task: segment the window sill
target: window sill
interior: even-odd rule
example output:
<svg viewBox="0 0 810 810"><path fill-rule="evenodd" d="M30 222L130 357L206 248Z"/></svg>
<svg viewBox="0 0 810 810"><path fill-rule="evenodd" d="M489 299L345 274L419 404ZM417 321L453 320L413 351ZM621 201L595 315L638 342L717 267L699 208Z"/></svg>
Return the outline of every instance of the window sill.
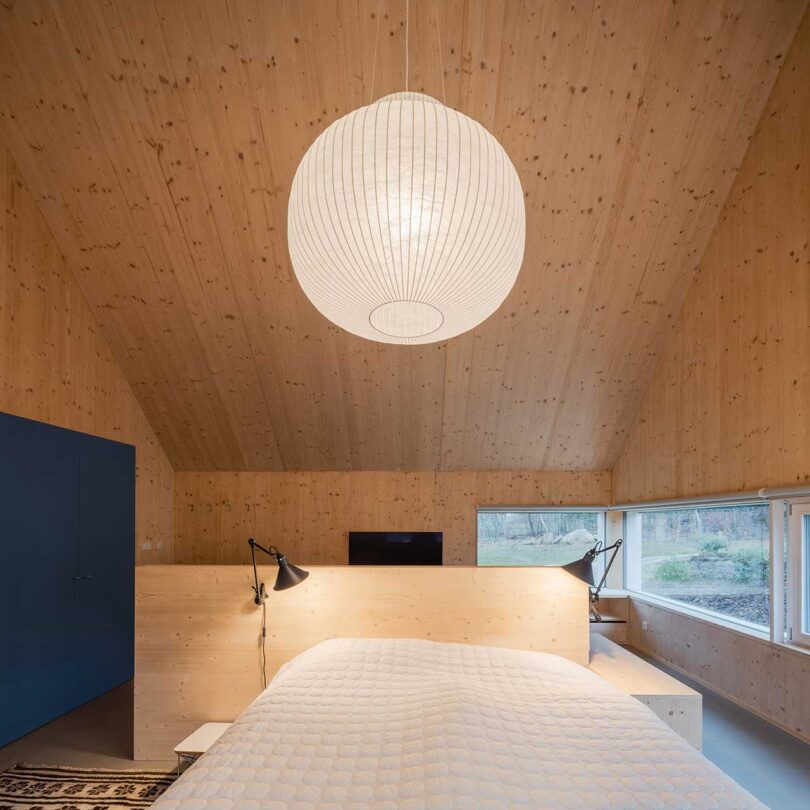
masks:
<svg viewBox="0 0 810 810"><path fill-rule="evenodd" d="M793 642L772 642L784 648L789 651L802 654L806 656L810 656L810 647L800 645Z"/></svg>
<svg viewBox="0 0 810 810"><path fill-rule="evenodd" d="M728 629L764 640L770 641L770 632L766 629L743 620L736 620L713 612L655 595L629 590L628 595L634 599L679 613L691 616L695 618L722 626Z"/></svg>

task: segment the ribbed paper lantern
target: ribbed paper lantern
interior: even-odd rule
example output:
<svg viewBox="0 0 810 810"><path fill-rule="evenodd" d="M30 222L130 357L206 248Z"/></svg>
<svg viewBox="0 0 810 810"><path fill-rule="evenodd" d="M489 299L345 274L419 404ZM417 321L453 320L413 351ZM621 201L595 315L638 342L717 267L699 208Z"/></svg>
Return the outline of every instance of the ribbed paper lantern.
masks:
<svg viewBox="0 0 810 810"><path fill-rule="evenodd" d="M326 318L350 332L379 342L419 344L444 340L473 328L496 310L514 285L523 257L525 237L525 210L519 178L504 149L479 123L421 93L397 93L348 114L328 127L308 149L294 177L289 203L288 237L293 269L306 295Z"/></svg>

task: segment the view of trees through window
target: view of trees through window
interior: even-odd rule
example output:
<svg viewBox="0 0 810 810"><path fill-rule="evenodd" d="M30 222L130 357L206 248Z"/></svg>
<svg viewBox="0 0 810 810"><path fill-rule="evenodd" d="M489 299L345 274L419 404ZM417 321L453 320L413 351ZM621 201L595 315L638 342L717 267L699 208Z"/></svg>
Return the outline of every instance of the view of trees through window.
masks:
<svg viewBox="0 0 810 810"><path fill-rule="evenodd" d="M480 511L478 515L478 565L561 565L582 557L588 549L593 547L599 538L601 512L493 511Z"/></svg>
<svg viewBox="0 0 810 810"><path fill-rule="evenodd" d="M628 576L630 588L662 596L764 626L769 625L769 509L766 504L721 506L628 513L628 538L631 542L628 553Z"/></svg>

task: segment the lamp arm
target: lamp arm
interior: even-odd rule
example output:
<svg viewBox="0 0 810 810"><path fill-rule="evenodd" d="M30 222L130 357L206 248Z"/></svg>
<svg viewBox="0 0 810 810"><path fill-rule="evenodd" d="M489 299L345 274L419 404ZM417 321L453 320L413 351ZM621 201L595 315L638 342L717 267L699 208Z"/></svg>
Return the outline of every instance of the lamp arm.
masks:
<svg viewBox="0 0 810 810"><path fill-rule="evenodd" d="M276 547L271 545L269 549L262 546L256 542L253 538L249 538L248 542L251 549L253 573L254 577L254 585L251 586L255 593L254 602L258 605L262 604L267 595L263 583L259 583L255 555L255 551L257 548L277 560L281 555L279 551Z"/></svg>
<svg viewBox="0 0 810 810"><path fill-rule="evenodd" d="M595 601L599 599L599 594L605 583L609 572L614 562L620 547L622 546L623 540L620 538L612 545L599 550L596 554L605 553L612 550L613 552L605 568L599 583L595 589L591 593L591 601Z"/></svg>
<svg viewBox="0 0 810 810"><path fill-rule="evenodd" d="M257 543L252 537L248 541L250 546L252 550L257 548L267 554L271 556L276 557L280 555L280 551L276 547L272 545L268 548L266 548Z"/></svg>

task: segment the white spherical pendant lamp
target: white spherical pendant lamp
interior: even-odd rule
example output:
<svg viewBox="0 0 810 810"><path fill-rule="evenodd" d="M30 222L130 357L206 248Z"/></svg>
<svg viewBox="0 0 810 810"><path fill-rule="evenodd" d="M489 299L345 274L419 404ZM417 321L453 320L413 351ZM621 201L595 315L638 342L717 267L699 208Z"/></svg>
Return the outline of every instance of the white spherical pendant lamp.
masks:
<svg viewBox="0 0 810 810"><path fill-rule="evenodd" d="M497 309L513 286L523 259L525 236L525 207L519 178L506 152L491 134L474 120L421 93L403 92L382 98L337 120L315 140L300 164L293 180L288 210L288 240L293 269L306 295L324 316L347 331L375 341L402 344L422 344L445 340L474 328Z"/></svg>

